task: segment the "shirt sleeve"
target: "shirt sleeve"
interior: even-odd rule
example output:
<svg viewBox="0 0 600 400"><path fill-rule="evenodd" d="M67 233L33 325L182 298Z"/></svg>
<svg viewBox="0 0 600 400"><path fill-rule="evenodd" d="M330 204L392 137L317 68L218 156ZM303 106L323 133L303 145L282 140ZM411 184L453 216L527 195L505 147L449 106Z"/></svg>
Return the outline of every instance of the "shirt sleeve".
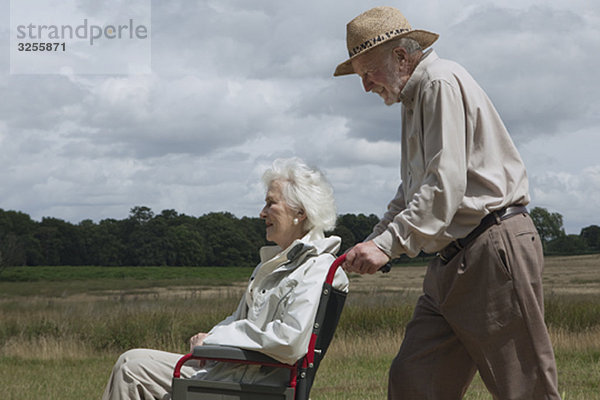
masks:
<svg viewBox="0 0 600 400"><path fill-rule="evenodd" d="M420 103L421 117L423 129L417 134L421 135L422 153L425 169L417 189L408 201L406 208L397 213L384 231L373 238L375 244L389 256L395 258L405 253L412 257L417 256L422 249L427 250L427 244L445 232L465 195L467 167L465 111L460 90L457 85L442 79L431 82L423 91Z"/></svg>
<svg viewBox="0 0 600 400"><path fill-rule="evenodd" d="M210 331L203 343L214 345L228 345L261 352L282 362L292 364L306 354L312 330L312 325L315 318L323 284L326 275L327 269L333 260L333 256L329 254L324 254L316 258L311 258L305 261L306 272L295 288L292 300L283 316L267 323L264 327L259 326L249 319L242 319L219 324Z"/></svg>

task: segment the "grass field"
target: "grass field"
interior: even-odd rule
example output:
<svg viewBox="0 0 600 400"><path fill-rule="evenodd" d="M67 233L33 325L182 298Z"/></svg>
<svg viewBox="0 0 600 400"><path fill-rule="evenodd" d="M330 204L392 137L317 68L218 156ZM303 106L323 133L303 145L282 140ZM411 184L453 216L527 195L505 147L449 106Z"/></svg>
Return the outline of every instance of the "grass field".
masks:
<svg viewBox="0 0 600 400"><path fill-rule="evenodd" d="M246 268L194 268L22 267L4 270L0 276L0 385L3 399L67 399L100 398L114 362L121 352L131 347L148 347L183 353L187 350L187 338L200 331L206 331L235 308L251 270ZM389 275L351 276L351 292L334 341L320 369L311 395L311 399L381 399L386 397L387 369L401 342L404 329L412 313L425 271L423 266L395 267ZM600 399L600 254L574 257L552 257L547 259L544 277L546 297L546 317L557 357L560 390L565 399ZM465 399L492 399L477 376Z"/></svg>

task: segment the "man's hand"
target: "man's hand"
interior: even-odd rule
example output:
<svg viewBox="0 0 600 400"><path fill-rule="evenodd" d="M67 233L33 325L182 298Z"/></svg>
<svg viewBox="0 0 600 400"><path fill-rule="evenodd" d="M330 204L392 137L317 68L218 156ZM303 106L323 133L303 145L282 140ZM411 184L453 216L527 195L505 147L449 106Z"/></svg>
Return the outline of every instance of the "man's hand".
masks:
<svg viewBox="0 0 600 400"><path fill-rule="evenodd" d="M391 259L386 254L377 247L373 241L367 241L356 245L347 252L346 259L342 266L347 272L355 272L361 274L374 274Z"/></svg>

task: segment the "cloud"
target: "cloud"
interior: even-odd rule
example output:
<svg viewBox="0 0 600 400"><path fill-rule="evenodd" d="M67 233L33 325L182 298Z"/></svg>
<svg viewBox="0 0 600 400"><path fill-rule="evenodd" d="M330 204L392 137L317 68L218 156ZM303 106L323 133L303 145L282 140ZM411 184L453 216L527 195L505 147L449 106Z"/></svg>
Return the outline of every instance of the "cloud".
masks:
<svg viewBox="0 0 600 400"><path fill-rule="evenodd" d="M565 172L546 172L533 177L532 181L534 187L532 195L536 205L546 208L554 212L557 211L562 215L567 233L580 234L580 228L599 223L598 219L589 219L600 207L600 164L582 169L581 173L576 174Z"/></svg>
<svg viewBox="0 0 600 400"><path fill-rule="evenodd" d="M346 58L345 23L366 9L379 4L374 1L287 1L188 1L152 2L152 74L131 75L9 75L9 5L0 5L0 77L0 162L1 208L22 210L37 218L52 216L77 222L85 218L123 218L134 205L148 205L156 211L169 208L192 215L213 211L230 211L237 215L257 215L264 197L260 176L276 157L298 156L323 169L335 187L339 211L382 214L399 183L400 131L400 106L386 107L377 95L365 94L357 76L332 78L334 67ZM592 49L600 48L600 6L581 0L538 3L512 0L502 3L454 0L447 2L413 2L402 7L413 26L441 33L435 48L441 57L453 59L465 66L489 94L509 128L528 166L534 203L562 213L572 230L590 221L598 206L584 197L597 195L596 181L599 121L598 84L592 79L600 58ZM569 203L573 197L579 202L576 215Z"/></svg>
<svg viewBox="0 0 600 400"><path fill-rule="evenodd" d="M597 14L584 14L571 9L555 8L550 5L525 6L521 9L504 8L492 5L471 8L459 21L449 27L448 40L444 41L444 49L461 60L480 82L500 110L506 124L514 136L522 140L536 136L580 129L590 123L598 121L597 110L600 104L596 92L597 87L589 83L589 70L600 68L600 56L589 49L600 48L600 27Z"/></svg>

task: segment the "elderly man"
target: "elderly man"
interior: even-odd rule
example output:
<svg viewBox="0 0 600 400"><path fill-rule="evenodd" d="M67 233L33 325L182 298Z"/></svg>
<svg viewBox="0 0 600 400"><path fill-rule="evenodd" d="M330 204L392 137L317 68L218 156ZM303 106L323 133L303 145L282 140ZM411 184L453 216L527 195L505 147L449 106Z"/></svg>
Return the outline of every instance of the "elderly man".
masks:
<svg viewBox="0 0 600 400"><path fill-rule="evenodd" d="M350 250L344 268L349 272L374 273L389 260L404 254L414 257L422 251L439 255L429 264L424 281L423 294L419 299L401 347L390 368L388 399L461 399L477 370L494 399L559 399L554 355L544 320L542 281L543 256L540 239L525 206L529 201L528 182L524 165L499 116L488 97L469 74L456 63L438 58L434 51L428 49L439 35L422 30L413 30L403 15L392 7L377 7L358 16L347 25L347 45L350 58L338 66L334 75L359 74L365 91L379 94L387 105L402 102L401 184L385 215L367 239Z"/></svg>

